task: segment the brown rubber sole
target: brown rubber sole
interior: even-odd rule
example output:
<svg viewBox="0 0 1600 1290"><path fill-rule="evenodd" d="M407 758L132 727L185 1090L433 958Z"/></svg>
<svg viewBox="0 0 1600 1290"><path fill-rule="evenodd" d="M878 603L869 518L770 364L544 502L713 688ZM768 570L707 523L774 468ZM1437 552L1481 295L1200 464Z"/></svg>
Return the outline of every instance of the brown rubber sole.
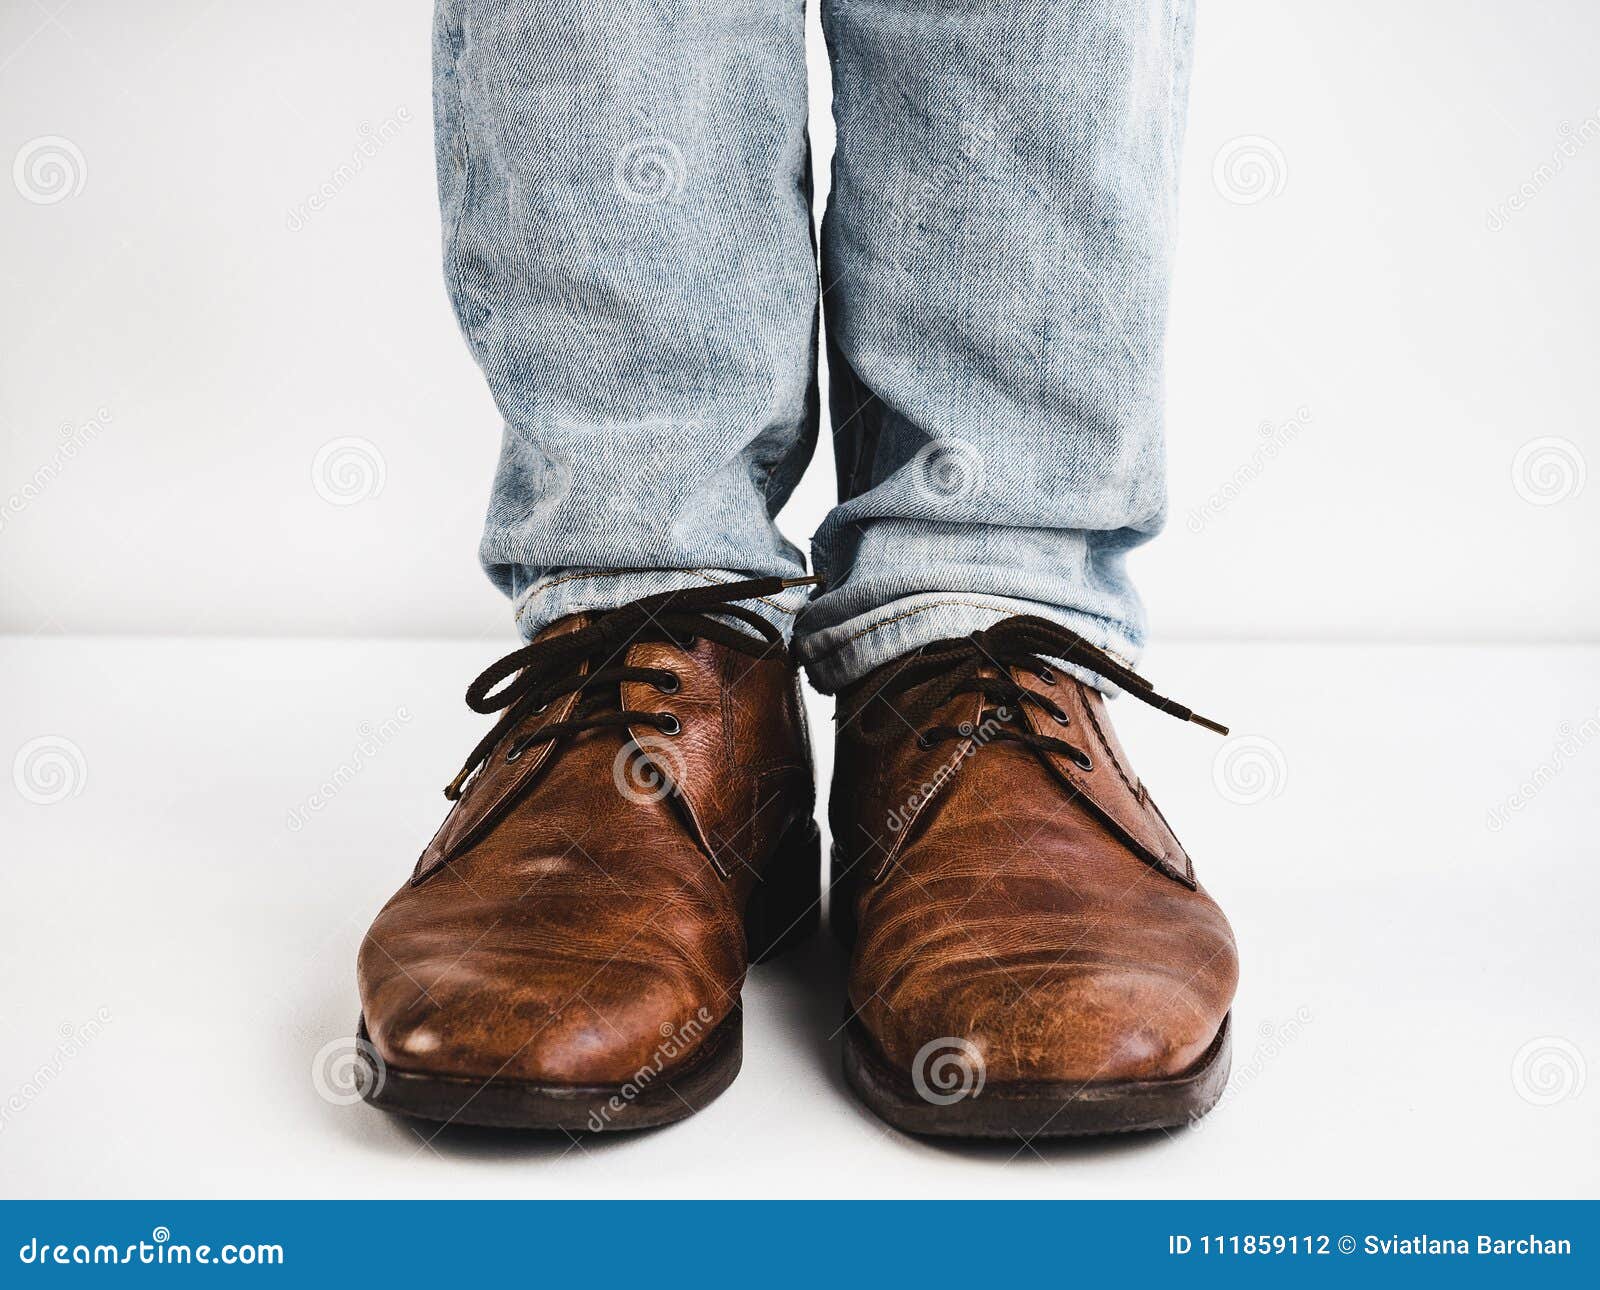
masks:
<svg viewBox="0 0 1600 1290"><path fill-rule="evenodd" d="M358 1050L366 1069L361 1085L366 1101L382 1109L433 1121L480 1126L539 1130L600 1131L640 1129L676 1122L709 1104L732 1083L742 1063L742 1012L737 1007L713 1029L684 1066L657 1071L647 1066L628 1085L552 1085L500 1078L483 1079L406 1071L388 1065L380 1070L371 1055L370 1041ZM367 1041L364 1018L357 1033Z"/></svg>
<svg viewBox="0 0 1600 1290"><path fill-rule="evenodd" d="M1122 1133L1178 1127L1200 1118L1218 1102L1226 1086L1231 1062L1230 1024L1227 1016L1208 1050L1186 1073L1166 1079L1090 1082L985 1083L969 1070L947 1091L932 1069L925 1094L909 1074L890 1065L860 1021L851 1020L846 1032L843 1063L848 1084L869 1109L891 1126L914 1135L968 1138L1055 1138Z"/></svg>
<svg viewBox="0 0 1600 1290"><path fill-rule="evenodd" d="M367 1102L383 1109L432 1121L504 1128L601 1132L655 1127L682 1120L709 1104L732 1083L742 1065L742 1008L737 1004L681 1065L659 1067L660 1061L643 1068L625 1085L552 1085L490 1076L486 1078L410 1071L379 1061L369 1040L364 1017L359 1024L362 1095ZM771 959L806 939L818 927L820 906L820 836L814 821L806 818L781 841L767 877L752 892L744 915L748 958L753 965Z"/></svg>

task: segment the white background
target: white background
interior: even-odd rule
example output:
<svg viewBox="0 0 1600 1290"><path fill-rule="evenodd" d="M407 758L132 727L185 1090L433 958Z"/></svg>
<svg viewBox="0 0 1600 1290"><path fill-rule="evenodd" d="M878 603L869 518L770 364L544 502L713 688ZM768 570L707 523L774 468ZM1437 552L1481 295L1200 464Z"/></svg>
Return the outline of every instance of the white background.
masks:
<svg viewBox="0 0 1600 1290"><path fill-rule="evenodd" d="M458 700L467 679L512 640L507 614L473 559L499 425L443 298L433 186L427 0L129 3L118 0L0 0L0 633L0 750L14 773L0 788L0 1195L1592 1195L1600 1190L1600 1019L1595 1008L1600 683L1595 387L1600 177L1600 10L1587 0L1558 3L1202 3L1171 347L1171 530L1135 559L1155 631L1149 674L1240 732L1228 745L1118 704L1125 740L1239 930L1244 962L1233 1091L1198 1133L1071 1148L945 1149L888 1133L844 1094L836 1054L843 967L824 941L751 980L745 1072L720 1102L684 1126L617 1143L431 1131L317 1094L315 1055L354 1025L354 947L441 813L437 790L480 729ZM377 446L382 489L339 506L315 486L319 451L348 435ZM8 180L11 159L49 135L77 150L71 196L41 205ZM782 522L802 541L832 501L826 446ZM1270 160L1267 193L1251 203L1216 173L1239 139ZM67 758L61 792L17 769L38 739ZM827 157L826 66L813 43L814 142ZM399 127L349 184L331 178L386 121ZM297 829L287 821L356 761L360 770ZM1258 754L1260 792L1230 776L1240 749ZM352 750L387 722L399 732L368 757ZM1541 179L1563 141L1588 140ZM827 705L816 704L825 784ZM1490 216L1526 184L1524 209ZM330 182L324 209L296 216Z"/></svg>
<svg viewBox="0 0 1600 1290"><path fill-rule="evenodd" d="M0 533L0 630L474 636L505 631L504 607L475 569L474 553L498 436L497 415L456 331L441 285L432 157L428 0L128 3L115 0L3 0L0 20L0 161L41 135L72 139L86 163L82 193L53 205L30 205L0 181L0 512L101 408L111 420ZM1524 6L1500 2L1306 5L1202 3L1171 344L1171 529L1134 561L1157 636L1447 640L1593 640L1600 631L1600 583L1583 564L1600 546L1600 513L1591 490L1559 505L1530 506L1512 485L1515 454L1530 439L1558 435L1595 462L1594 359L1600 348L1600 262L1593 245L1600 204L1600 10L1587 0ZM324 443L351 434L371 440L383 457L382 492L353 506L330 506L313 487L313 464ZM1247 135L1268 138L1282 156L1282 192L1250 205L1231 203L1212 178L1218 153ZM1302 407L1310 421L1198 534L1186 518L1224 487ZM1486 218L1588 120L1591 141L1496 232ZM832 501L826 446L781 522L802 543ZM388 121L399 132L297 230L292 217ZM813 135L820 159L832 148L820 40L812 43Z"/></svg>

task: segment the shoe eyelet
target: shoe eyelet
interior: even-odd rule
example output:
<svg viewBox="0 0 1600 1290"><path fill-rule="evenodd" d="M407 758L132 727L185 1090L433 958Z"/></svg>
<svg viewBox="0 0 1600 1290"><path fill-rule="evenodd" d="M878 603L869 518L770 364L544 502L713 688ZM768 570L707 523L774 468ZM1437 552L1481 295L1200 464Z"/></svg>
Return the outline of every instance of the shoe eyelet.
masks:
<svg viewBox="0 0 1600 1290"><path fill-rule="evenodd" d="M668 673L666 678L655 682L655 688L661 693L670 695L679 693L682 684L676 673Z"/></svg>
<svg viewBox="0 0 1600 1290"><path fill-rule="evenodd" d="M525 745L519 741L513 743L505 755L505 760L508 764L517 761L525 750Z"/></svg>
<svg viewBox="0 0 1600 1290"><path fill-rule="evenodd" d="M681 733L682 727L681 723L675 715L669 712L661 712L656 714L656 727L660 733L670 736L674 736Z"/></svg>
<svg viewBox="0 0 1600 1290"><path fill-rule="evenodd" d="M690 634L678 642L680 648L687 652L693 650L698 643L699 637L694 634Z"/></svg>
<svg viewBox="0 0 1600 1290"><path fill-rule="evenodd" d="M540 716L548 712L551 706L551 702L546 702L533 710L531 716Z"/></svg>
<svg viewBox="0 0 1600 1290"><path fill-rule="evenodd" d="M933 745L924 735L918 734L916 738L916 744L918 748L925 751L931 749Z"/></svg>
<svg viewBox="0 0 1600 1290"><path fill-rule="evenodd" d="M1092 756L1084 752L1076 751L1071 759L1080 770L1087 773L1093 771L1095 765Z"/></svg>
<svg viewBox="0 0 1600 1290"><path fill-rule="evenodd" d="M1048 686L1055 686L1058 682L1058 677L1054 670L1047 666L1040 669L1036 674L1039 680Z"/></svg>

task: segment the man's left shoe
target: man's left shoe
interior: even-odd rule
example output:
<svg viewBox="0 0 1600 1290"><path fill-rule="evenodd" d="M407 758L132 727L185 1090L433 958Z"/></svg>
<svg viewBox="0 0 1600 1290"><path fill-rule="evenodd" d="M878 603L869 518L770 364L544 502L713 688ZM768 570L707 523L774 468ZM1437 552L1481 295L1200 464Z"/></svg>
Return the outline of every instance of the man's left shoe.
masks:
<svg viewBox="0 0 1600 1290"><path fill-rule="evenodd" d="M387 1109L440 1121L523 1128L608 1130L648 1127L682 1119L720 1095L739 1071L742 1049L741 989L747 965L796 940L817 922L820 863L810 761L794 663L777 630L742 600L776 594L787 583L765 579L649 596L614 610L563 618L480 676L467 693L474 710L503 714L446 792L456 803L407 881L380 912L361 946L358 965L366 1099Z"/></svg>
<svg viewBox="0 0 1600 1290"><path fill-rule="evenodd" d="M1164 711L1222 730L1152 691L1141 677L1066 629L1034 618L1012 618L967 638L936 643L882 667L841 696L833 799L833 924L853 946L845 1059L848 1083L873 1111L893 1126L917 1134L1020 1139L1180 1126L1209 1110L1223 1092L1229 1068L1228 1016L1238 973L1234 934L1115 740L1100 693L1050 665L1053 657L1078 663Z"/></svg>

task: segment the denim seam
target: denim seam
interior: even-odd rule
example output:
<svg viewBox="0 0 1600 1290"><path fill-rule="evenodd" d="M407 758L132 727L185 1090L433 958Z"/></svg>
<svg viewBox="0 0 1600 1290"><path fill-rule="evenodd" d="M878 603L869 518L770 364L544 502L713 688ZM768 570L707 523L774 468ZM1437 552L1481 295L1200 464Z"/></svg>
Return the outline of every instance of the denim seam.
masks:
<svg viewBox="0 0 1600 1290"><path fill-rule="evenodd" d="M826 653L811 661L814 663L839 652L856 640L902 620L934 609L951 606L972 608L992 613L999 619L1013 616L1010 611L963 600L940 600L899 613L863 628L841 641ZM1107 648L1106 653L1126 666L1129 662L1116 651Z"/></svg>
<svg viewBox="0 0 1600 1290"><path fill-rule="evenodd" d="M459 28L459 42L455 31L451 33L451 78L456 100L456 125L463 158L461 199L451 222L448 244L448 260L455 287L456 296L462 310L466 312L466 299L461 256L459 250L460 238L471 196L472 168L473 157L464 96L461 86L462 76L461 62L462 46L466 39L464 15ZM483 357L475 325L462 328L476 357Z"/></svg>
<svg viewBox="0 0 1600 1290"><path fill-rule="evenodd" d="M540 582L523 594L515 615L516 621L520 623L534 599L556 586L575 580L613 578L621 578L635 575L668 572L679 572L700 577L707 583L713 585L725 585L702 569L668 570L631 569L629 570L591 571L567 574L544 582ZM789 608L770 598L762 596L753 598L781 612L794 617L800 610Z"/></svg>

